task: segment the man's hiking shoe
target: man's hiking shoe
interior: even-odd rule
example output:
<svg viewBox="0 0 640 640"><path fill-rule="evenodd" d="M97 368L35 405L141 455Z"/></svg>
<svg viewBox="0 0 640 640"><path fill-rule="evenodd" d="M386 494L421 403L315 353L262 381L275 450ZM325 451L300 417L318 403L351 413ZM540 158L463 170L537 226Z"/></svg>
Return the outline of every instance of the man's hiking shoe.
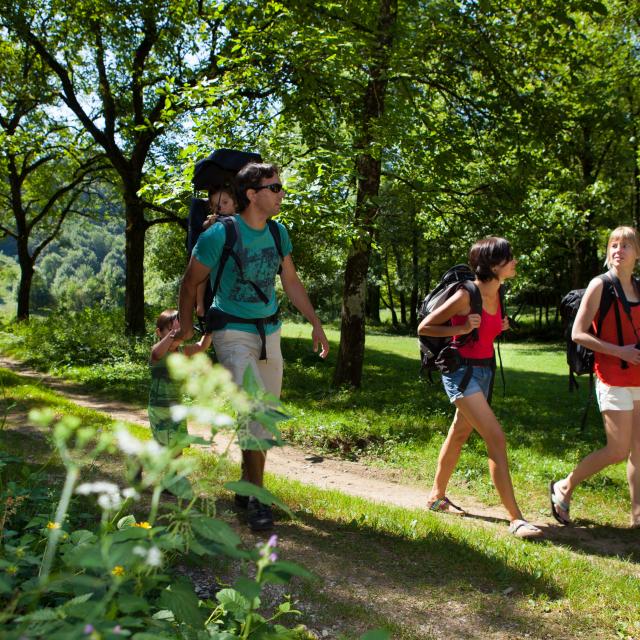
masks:
<svg viewBox="0 0 640 640"><path fill-rule="evenodd" d="M246 509L248 508L249 500L249 496L241 495L236 493L234 496L234 502L235 506L241 509Z"/></svg>
<svg viewBox="0 0 640 640"><path fill-rule="evenodd" d="M273 515L271 506L261 503L258 499L253 496L251 496L248 501L248 522L249 526L252 531L266 531L273 528Z"/></svg>

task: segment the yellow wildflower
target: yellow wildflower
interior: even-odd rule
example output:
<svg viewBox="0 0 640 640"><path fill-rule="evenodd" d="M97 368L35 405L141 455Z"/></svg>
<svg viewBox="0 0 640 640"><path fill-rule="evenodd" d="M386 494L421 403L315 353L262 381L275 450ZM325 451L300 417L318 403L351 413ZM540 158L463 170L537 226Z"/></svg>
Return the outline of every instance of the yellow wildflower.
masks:
<svg viewBox="0 0 640 640"><path fill-rule="evenodd" d="M15 565L11 565L6 568L6 573L7 573L11 575L15 575L17 573L18 569Z"/></svg>
<svg viewBox="0 0 640 640"><path fill-rule="evenodd" d="M150 529L153 527L152 526L149 522L145 521L142 522L138 523L137 523L133 526L146 529Z"/></svg>
<svg viewBox="0 0 640 640"><path fill-rule="evenodd" d="M47 529L53 530L58 529L60 529L61 525L57 522L49 521L47 525Z"/></svg>
<svg viewBox="0 0 640 640"><path fill-rule="evenodd" d="M111 574L115 576L123 576L125 572L124 568L119 565L117 565L112 569Z"/></svg>

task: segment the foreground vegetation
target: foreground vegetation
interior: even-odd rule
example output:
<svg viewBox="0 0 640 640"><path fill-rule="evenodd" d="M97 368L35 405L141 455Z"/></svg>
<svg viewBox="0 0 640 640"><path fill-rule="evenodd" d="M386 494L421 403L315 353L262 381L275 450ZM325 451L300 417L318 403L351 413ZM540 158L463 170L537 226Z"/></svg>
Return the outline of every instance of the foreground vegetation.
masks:
<svg viewBox="0 0 640 640"><path fill-rule="evenodd" d="M264 596L267 605L290 592L292 605L303 612L298 621L320 632L327 629L331 637L353 638L372 626L385 626L396 639L463 637L473 628L474 637L545 638L551 637L636 638L640 635L638 556L633 541L636 532L607 530L621 542L617 550L554 537L552 529L546 543L524 543L507 536L504 526L496 527L481 520L441 518L423 511L376 505L335 492L325 491L269 475L268 486L291 509L292 517L278 509L278 553L305 566L317 577L297 582ZM58 457L51 457L48 428L28 426L18 418L30 409L46 404L109 432L112 426L102 415L85 409L78 410L42 386L3 370L4 404L11 409L0 437L5 455L22 455L28 450L28 465L32 473L44 465L50 488L40 492L41 521L32 530L34 535L55 517L56 499L65 471ZM229 464L221 465L203 449L191 449L185 457L191 470L190 481L199 496L206 496L207 509L232 528L224 536L227 541L242 536L248 549L260 540L239 527L223 482L237 478L237 468ZM239 574L228 561L212 559L206 562L181 557L179 564L190 578L204 569L207 583L215 591L238 580ZM98 479L121 483L130 471L116 455L103 455L92 461L82 481ZM91 503L84 499L74 513L83 527L92 528ZM162 500L162 521L166 525L176 516L171 501ZM149 519L143 503L134 509L138 524ZM603 526L593 534L601 543L607 532ZM594 500L605 503L603 493L594 491ZM132 611L127 617L144 616L143 612ZM445 606L448 616L434 615ZM113 585L123 577L108 576ZM123 606L133 606L123 597Z"/></svg>

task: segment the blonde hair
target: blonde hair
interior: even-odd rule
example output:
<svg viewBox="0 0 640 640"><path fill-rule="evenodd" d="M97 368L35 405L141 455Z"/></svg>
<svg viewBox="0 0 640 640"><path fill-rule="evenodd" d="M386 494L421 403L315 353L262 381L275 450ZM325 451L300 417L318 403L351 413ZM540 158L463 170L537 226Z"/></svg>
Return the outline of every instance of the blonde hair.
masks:
<svg viewBox="0 0 640 640"><path fill-rule="evenodd" d="M609 262L609 251L612 243L617 240L620 240L628 242L633 246L638 258L640 258L640 239L637 231L635 228L628 226L619 226L611 232L608 240L605 261L604 265L608 268L612 268Z"/></svg>
<svg viewBox="0 0 640 640"><path fill-rule="evenodd" d="M174 321L178 316L178 311L175 309L168 309L160 313L156 321L156 328L160 331L171 327Z"/></svg>

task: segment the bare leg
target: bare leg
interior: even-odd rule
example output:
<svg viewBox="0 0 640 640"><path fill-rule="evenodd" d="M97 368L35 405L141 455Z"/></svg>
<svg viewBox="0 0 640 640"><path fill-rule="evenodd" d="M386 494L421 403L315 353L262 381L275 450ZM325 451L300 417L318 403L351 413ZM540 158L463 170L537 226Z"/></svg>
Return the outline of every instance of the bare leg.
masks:
<svg viewBox="0 0 640 640"><path fill-rule="evenodd" d="M430 503L445 496L448 483L458 461L463 447L473 430L472 426L457 408L453 421L439 454L436 472L432 489L429 498Z"/></svg>
<svg viewBox="0 0 640 640"><path fill-rule="evenodd" d="M606 446L589 454L583 458L567 477L555 483L554 488L554 494L568 505L573 492L580 482L594 475L608 466L618 463L627 459L631 460L630 452L633 421L635 406L633 411L616 411L610 410L602 412L607 440ZM568 518L568 514L556 504L556 509L562 517ZM633 462L637 460L636 455Z"/></svg>
<svg viewBox="0 0 640 640"><path fill-rule="evenodd" d="M509 470L506 448L506 440L502 429L485 397L482 393L477 393L470 396L457 400L455 404L466 419L478 432L485 442L488 454L490 475L503 504L509 515L511 521L522 519L522 514L516 502Z"/></svg>
<svg viewBox="0 0 640 640"><path fill-rule="evenodd" d="M246 450L242 450L242 479L246 480L260 487L263 487L263 480L266 461L266 452L262 451Z"/></svg>
<svg viewBox="0 0 640 640"><path fill-rule="evenodd" d="M640 525L640 402L634 402L633 421L631 433L630 453L627 464L627 477L629 486L631 502L631 517L633 525Z"/></svg>

